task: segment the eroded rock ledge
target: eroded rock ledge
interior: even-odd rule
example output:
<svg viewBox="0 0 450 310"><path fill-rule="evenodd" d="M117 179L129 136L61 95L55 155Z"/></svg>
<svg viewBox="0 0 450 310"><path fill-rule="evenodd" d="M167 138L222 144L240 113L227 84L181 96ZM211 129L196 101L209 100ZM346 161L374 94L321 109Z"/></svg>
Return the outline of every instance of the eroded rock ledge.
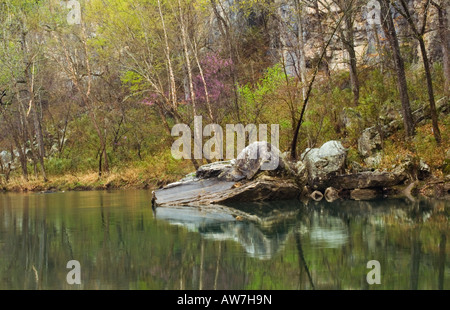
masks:
<svg viewBox="0 0 450 310"><path fill-rule="evenodd" d="M421 161L418 166L410 162L405 162L391 171L364 171L352 173L346 173L346 167L347 151L339 141L329 141L319 148L306 150L301 157L301 161L291 162L274 147L264 142L256 142L245 148L236 160L212 163L201 167L195 172L179 181L153 192L153 207L182 206L214 206L225 205L236 202L255 202L276 201L298 199L306 197L318 201L325 199L330 202L340 199L367 200L383 197L403 195L409 197L413 188L413 181L425 178L430 175L429 167ZM268 163L272 162L276 155L279 159L276 169L267 169ZM448 194L450 187L444 182L442 186L444 195Z"/></svg>

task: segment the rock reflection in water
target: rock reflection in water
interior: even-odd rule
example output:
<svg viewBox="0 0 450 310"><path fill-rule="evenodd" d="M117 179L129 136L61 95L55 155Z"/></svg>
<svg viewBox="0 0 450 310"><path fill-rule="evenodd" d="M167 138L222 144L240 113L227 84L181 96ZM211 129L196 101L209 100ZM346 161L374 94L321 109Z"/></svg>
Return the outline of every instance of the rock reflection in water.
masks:
<svg viewBox="0 0 450 310"><path fill-rule="evenodd" d="M193 207L176 207L170 208L160 207L155 209L154 213L156 219L164 220L174 225L182 226L192 232L198 232L203 238L219 241L232 240L241 244L249 256L260 259L271 259L281 249L287 238L292 230L292 226L280 225L275 234L271 231L266 230L262 227L252 222L236 220L232 215L218 212L214 209L207 211L203 211Z"/></svg>

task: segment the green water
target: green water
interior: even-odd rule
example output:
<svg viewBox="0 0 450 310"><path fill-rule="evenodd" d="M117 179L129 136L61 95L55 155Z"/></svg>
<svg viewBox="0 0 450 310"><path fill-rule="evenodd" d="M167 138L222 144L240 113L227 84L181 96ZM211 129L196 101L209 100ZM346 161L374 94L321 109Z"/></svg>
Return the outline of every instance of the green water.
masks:
<svg viewBox="0 0 450 310"><path fill-rule="evenodd" d="M412 203L402 200L370 202L350 202L324 203L304 205L300 202L274 203L274 207L289 205L289 216L280 215L278 222L259 224L237 221L229 221L229 217L211 216L204 210L192 212L182 211L176 214L164 209L153 211L150 205L151 191L116 191L112 192L76 192L45 194L0 194L0 289L66 289L70 290L85 289L187 289L191 290L208 289L258 290L361 289L450 289L449 245L449 232L448 225L450 206L448 202L437 201ZM69 285L65 278L71 269L66 266L69 260L79 260L81 284ZM371 269L367 267L367 261L376 260L380 263L380 284L369 285L366 278Z"/></svg>

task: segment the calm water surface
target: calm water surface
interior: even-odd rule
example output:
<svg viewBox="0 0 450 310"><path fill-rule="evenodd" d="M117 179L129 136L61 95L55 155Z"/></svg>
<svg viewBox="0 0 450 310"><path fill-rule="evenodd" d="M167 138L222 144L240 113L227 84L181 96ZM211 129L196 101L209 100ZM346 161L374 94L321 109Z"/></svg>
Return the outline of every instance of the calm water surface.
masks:
<svg viewBox="0 0 450 310"><path fill-rule="evenodd" d="M76 192L45 194L0 194L0 289L192 289L275 290L322 289L450 289L450 267L447 259L449 252L449 228L450 203L441 201L415 202L396 200L372 202L358 202L312 203L305 205L298 201L274 203L268 206L240 205L244 210L257 209L268 219L259 224L239 221L227 215L209 213L205 210L174 210L159 208L153 211L150 205L151 191L115 191L111 192ZM69 270L66 266L69 260L79 260L81 267L81 285L69 285L65 279ZM379 260L381 268L381 285L369 285L366 280L369 260ZM281 211L267 211L275 207Z"/></svg>

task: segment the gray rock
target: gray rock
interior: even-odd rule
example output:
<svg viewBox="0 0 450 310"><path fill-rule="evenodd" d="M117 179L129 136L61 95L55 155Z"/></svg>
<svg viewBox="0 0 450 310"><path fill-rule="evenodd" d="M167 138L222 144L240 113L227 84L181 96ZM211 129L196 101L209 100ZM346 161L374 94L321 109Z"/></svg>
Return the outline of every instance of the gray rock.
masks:
<svg viewBox="0 0 450 310"><path fill-rule="evenodd" d="M436 105L438 113L440 113L444 115L449 113L450 111L450 101L448 97L444 97L438 100L437 99Z"/></svg>
<svg viewBox="0 0 450 310"><path fill-rule="evenodd" d="M423 180L427 178L431 175L431 169L429 165L425 163L422 159L418 162L412 158L406 158L401 164L396 166L393 170L393 172L399 175L404 175L408 179L412 181L417 180Z"/></svg>
<svg viewBox="0 0 450 310"><path fill-rule="evenodd" d="M393 120L388 124L382 127L383 136L386 138L389 137L399 130L401 127L402 122L399 120Z"/></svg>
<svg viewBox="0 0 450 310"><path fill-rule="evenodd" d="M267 142L264 141L260 142L255 142L250 145L243 150L238 156L236 160L236 166L237 170L241 172L247 179L252 179L258 172L262 170L269 171L273 171L279 168L281 154L279 150L275 147Z"/></svg>
<svg viewBox="0 0 450 310"><path fill-rule="evenodd" d="M364 130L361 136L358 140L358 150L360 154L364 157L368 157L374 155L379 151L382 149L382 142L380 134L376 127L371 127Z"/></svg>
<svg viewBox="0 0 450 310"><path fill-rule="evenodd" d="M431 119L431 114L429 105L426 105L412 112L413 119L416 124L420 124L424 121L430 119ZM449 113L450 111L450 102L447 97L443 97L436 102L436 109L438 114L442 114L445 115Z"/></svg>
<svg viewBox="0 0 450 310"><path fill-rule="evenodd" d="M329 141L319 148L313 149L308 149L303 153L301 157L304 161L308 174L308 181L310 186L315 189L325 189L324 184L332 178L343 173L345 169L347 151L339 141Z"/></svg>
<svg viewBox="0 0 450 310"><path fill-rule="evenodd" d="M220 179L237 182L245 178L248 180L253 179L259 172L266 171L273 173L283 171L287 172L289 168L278 149L267 142L263 141L264 142L254 142L243 150L238 156L236 160L222 169L222 173L217 174Z"/></svg>
<svg viewBox="0 0 450 310"><path fill-rule="evenodd" d="M382 152L380 151L371 156L370 156L364 159L364 163L369 167L373 168L377 168L380 164L382 160L383 156Z"/></svg>
<svg viewBox="0 0 450 310"><path fill-rule="evenodd" d="M234 160L229 161L215 162L210 164L204 165L199 168L196 173L196 177L201 179L205 179L219 176L223 172L232 168L234 164Z"/></svg>
<svg viewBox="0 0 450 310"><path fill-rule="evenodd" d="M308 174L306 166L303 161L299 161L295 163L294 167L293 171L294 170L295 179L297 183L300 187L302 187L306 185L308 180Z"/></svg>
<svg viewBox="0 0 450 310"><path fill-rule="evenodd" d="M340 119L346 130L350 130L354 126L362 121L362 117L359 112L358 112L351 108L344 108L340 115Z"/></svg>
<svg viewBox="0 0 450 310"><path fill-rule="evenodd" d="M416 168L411 158L407 158L403 160L402 161L399 165L395 166L392 172L397 175L401 175L405 177L405 179L414 180L416 177Z"/></svg>
<svg viewBox="0 0 450 310"><path fill-rule="evenodd" d="M7 151L3 151L1 152L0 153L0 164L3 165L4 168L8 167L12 170L16 169L16 167L18 163L18 159L19 155L17 151L14 151L15 158L13 161L11 154L12 153Z"/></svg>
<svg viewBox="0 0 450 310"><path fill-rule="evenodd" d="M421 158L420 161L418 169L418 178L419 180L423 180L431 176L431 169L429 165L425 163Z"/></svg>

